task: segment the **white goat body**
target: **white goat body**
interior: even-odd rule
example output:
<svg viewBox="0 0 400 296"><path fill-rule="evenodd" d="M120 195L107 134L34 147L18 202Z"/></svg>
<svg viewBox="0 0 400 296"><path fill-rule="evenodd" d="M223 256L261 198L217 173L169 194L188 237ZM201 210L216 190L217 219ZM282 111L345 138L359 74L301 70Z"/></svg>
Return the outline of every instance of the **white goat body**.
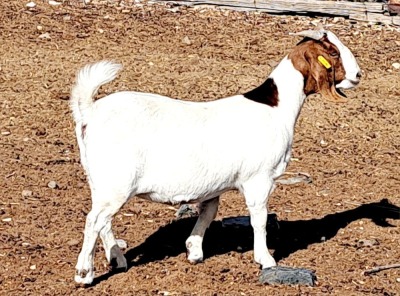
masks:
<svg viewBox="0 0 400 296"><path fill-rule="evenodd" d="M276 169L286 156L286 147L290 145L293 128L285 126L281 128L268 124L280 120L281 116L269 108L238 96L207 103L191 103L175 100L161 96L130 92L112 94L96 103L95 115L90 118L86 126L82 157L85 161L91 181L98 186L115 187L111 190L125 189L124 194L149 194L150 199L158 202L169 203L193 202L202 201L214 197L227 190L236 188L260 169L275 177ZM278 175L282 173L280 168Z"/></svg>
<svg viewBox="0 0 400 296"><path fill-rule="evenodd" d="M270 83L276 92L274 104L262 104L249 99L250 95L238 95L210 102L191 102L176 100L159 95L136 92L118 92L96 101L92 100L100 86L116 77L120 65L107 61L86 66L80 71L71 95L71 105L76 123L76 132L81 154L81 162L87 174L92 193L93 207L87 218L84 243L78 259L75 280L79 283L90 284L94 278L93 265L94 247L96 239L100 233L109 262L116 260L118 268L126 268L127 263L117 244L111 229L111 218L129 198L136 195L153 201L172 204L194 202L201 202L201 212L197 223L186 243L189 260L193 263L203 260L202 243L204 232L216 215L219 195L227 190L238 189L244 194L250 213L254 234L254 258L264 268L276 265L266 246L267 199L273 188L274 179L283 173L289 161L295 123L306 95L304 83L306 79L296 65L300 63L285 57L269 77ZM330 46L340 53L345 51L348 58L338 61L329 59L338 74L343 68L351 69L335 80L350 88L359 82L359 69L353 55L331 32L322 32L319 37L307 42L322 43L322 38L328 45L320 46L322 52ZM315 60L317 71L325 71ZM330 42L328 33L337 39Z"/></svg>

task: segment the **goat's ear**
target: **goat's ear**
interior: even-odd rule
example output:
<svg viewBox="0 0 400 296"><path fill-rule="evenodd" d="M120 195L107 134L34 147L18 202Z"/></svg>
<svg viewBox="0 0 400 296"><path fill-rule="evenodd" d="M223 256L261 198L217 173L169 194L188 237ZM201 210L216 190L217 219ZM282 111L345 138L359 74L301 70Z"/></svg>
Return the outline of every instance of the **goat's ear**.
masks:
<svg viewBox="0 0 400 296"><path fill-rule="evenodd" d="M319 92L326 100L338 103L343 103L347 102L347 99L343 96L340 95L337 91L335 87L334 80L334 74L333 72L329 72L325 69L321 67L318 67L318 71L317 69L311 69L312 73L312 77L315 79L317 87L317 92Z"/></svg>
<svg viewBox="0 0 400 296"><path fill-rule="evenodd" d="M316 57L312 55L309 55L307 51L305 54L307 60L310 65L310 74L313 80L314 87L316 92L321 94L326 100L341 103L347 102L346 98L338 93L335 87L334 78L334 69L327 70L327 67L320 63Z"/></svg>

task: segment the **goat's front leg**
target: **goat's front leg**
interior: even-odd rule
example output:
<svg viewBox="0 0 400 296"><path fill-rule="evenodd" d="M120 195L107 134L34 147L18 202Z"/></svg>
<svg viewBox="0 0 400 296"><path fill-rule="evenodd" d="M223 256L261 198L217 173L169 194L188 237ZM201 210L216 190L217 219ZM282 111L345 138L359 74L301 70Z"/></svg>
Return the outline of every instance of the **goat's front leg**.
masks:
<svg viewBox="0 0 400 296"><path fill-rule="evenodd" d="M112 224L111 220L106 223L104 228L100 232L100 237L103 243L103 246L105 250L106 257L112 269L120 269L127 270L127 263L126 259L121 250L126 245L125 241L121 240L116 240L113 233L112 228Z"/></svg>
<svg viewBox="0 0 400 296"><path fill-rule="evenodd" d="M186 241L186 244L188 259L191 263L197 263L203 261L203 253L202 244L204 235L206 230L209 226L216 216L218 208L219 200L219 196L210 200L208 200L199 204L199 216L197 221L189 237Z"/></svg>
<svg viewBox="0 0 400 296"><path fill-rule="evenodd" d="M269 180L264 176L258 176L253 178L244 184L243 185L243 192L246 199L246 203L250 213L251 224L254 232L254 258L257 263L261 264L262 268L266 268L276 266L276 263L274 259L270 254L267 247L267 242L266 238L267 234L266 230L268 213L267 210L267 203L269 195L273 189L273 180Z"/></svg>

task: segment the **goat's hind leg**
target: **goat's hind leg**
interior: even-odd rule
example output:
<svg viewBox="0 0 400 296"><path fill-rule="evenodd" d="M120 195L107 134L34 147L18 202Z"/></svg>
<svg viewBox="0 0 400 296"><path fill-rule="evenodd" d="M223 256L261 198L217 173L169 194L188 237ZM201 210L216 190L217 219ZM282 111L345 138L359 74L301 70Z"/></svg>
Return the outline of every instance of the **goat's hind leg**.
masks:
<svg viewBox="0 0 400 296"><path fill-rule="evenodd" d="M188 260L192 263L197 263L203 261L203 253L202 244L204 235L206 230L209 226L216 216L218 208L219 200L219 196L214 198L206 201L199 204L199 211L200 213L197 221L189 237L186 241L187 255Z"/></svg>
<svg viewBox="0 0 400 296"><path fill-rule="evenodd" d="M124 197L116 198L111 194L98 196L92 192L92 197L93 201L91 210L87 216L86 221L84 235L84 239L81 252L80 252L76 266L75 281L80 284L91 284L94 278L94 270L93 265L94 261L95 245L100 232L106 227L111 227L111 220L113 216L123 205L126 201L128 199ZM110 253L110 259L111 257L111 251ZM103 232L106 233L110 232Z"/></svg>
<svg viewBox="0 0 400 296"><path fill-rule="evenodd" d="M106 223L104 228L100 232L100 237L102 241L106 256L112 270L118 269L127 270L127 263L126 259L121 250L122 245L127 244L122 240L116 240L113 233L112 228L112 224L111 220Z"/></svg>
<svg viewBox="0 0 400 296"><path fill-rule="evenodd" d="M98 236L100 229L104 226L105 222L103 217L101 217L104 209L100 208L93 208L88 214L86 218L85 228L84 235L84 239L81 251L78 257L76 268L75 281L80 284L91 284L94 278L94 270L93 266L94 260L95 246Z"/></svg>

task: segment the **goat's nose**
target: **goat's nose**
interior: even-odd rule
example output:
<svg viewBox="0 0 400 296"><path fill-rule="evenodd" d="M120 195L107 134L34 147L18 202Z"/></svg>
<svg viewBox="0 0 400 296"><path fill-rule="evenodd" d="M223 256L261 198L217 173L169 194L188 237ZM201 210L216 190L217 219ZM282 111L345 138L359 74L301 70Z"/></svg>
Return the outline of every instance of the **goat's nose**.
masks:
<svg viewBox="0 0 400 296"><path fill-rule="evenodd" d="M359 72L357 72L356 76L359 80L362 76L362 74L360 70Z"/></svg>

